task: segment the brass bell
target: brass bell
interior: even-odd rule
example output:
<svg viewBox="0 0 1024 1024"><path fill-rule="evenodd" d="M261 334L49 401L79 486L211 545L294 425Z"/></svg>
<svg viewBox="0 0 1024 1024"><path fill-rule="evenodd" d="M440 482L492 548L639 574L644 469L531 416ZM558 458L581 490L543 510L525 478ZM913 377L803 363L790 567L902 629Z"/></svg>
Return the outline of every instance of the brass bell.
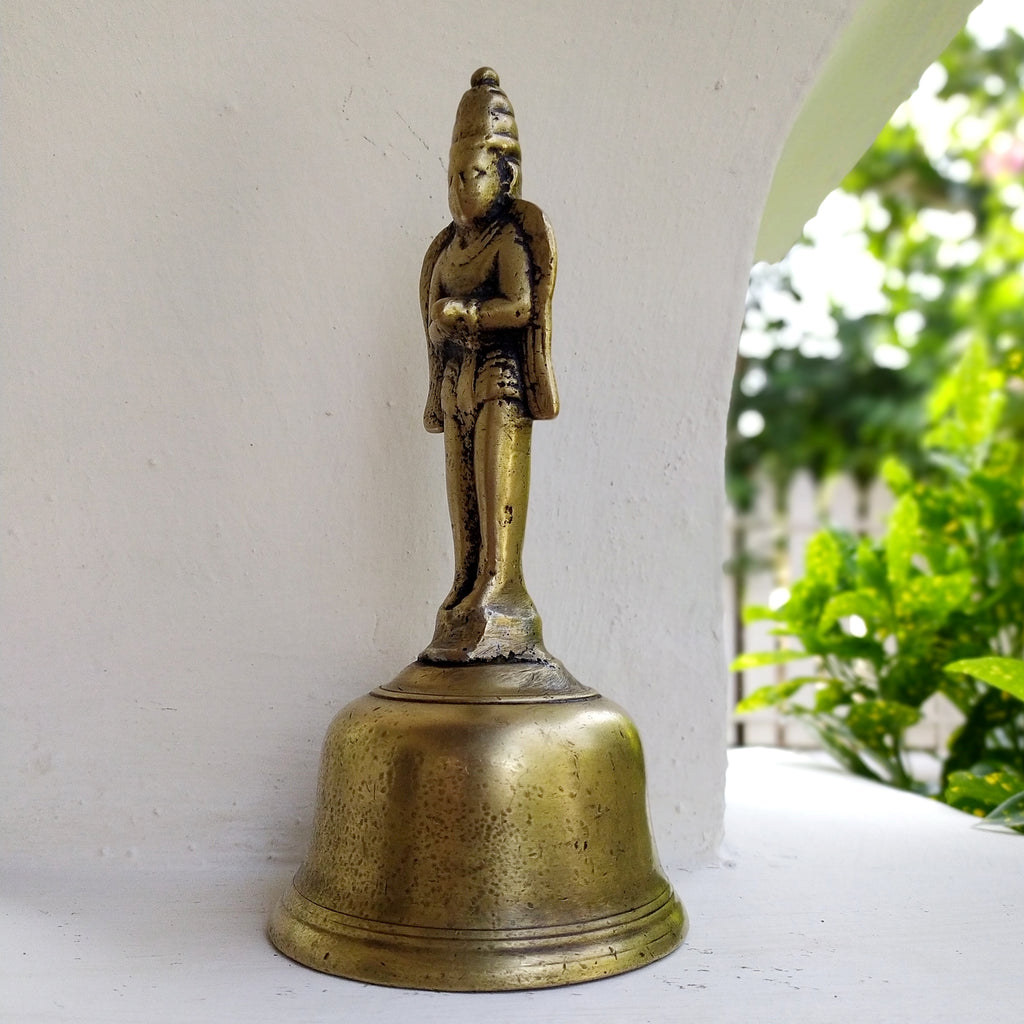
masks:
<svg viewBox="0 0 1024 1024"><path fill-rule="evenodd" d="M487 990L546 987L602 977L639 967L671 952L682 940L686 926L684 910L659 868L648 825L643 758L636 727L619 707L578 683L558 662L542 665L434 667L414 663L390 683L342 709L328 730L321 766L314 833L309 855L271 921L270 938L285 955L319 970L380 984L442 990Z"/></svg>
<svg viewBox="0 0 1024 1024"><path fill-rule="evenodd" d="M686 913L658 865L648 821L643 757L636 727L621 708L576 680L543 646L540 619L523 583L521 557L526 513L532 421L554 417L558 404L550 358L551 295L555 276L555 246L550 227L540 210L518 197L520 148L513 111L493 69L477 70L457 114L450 161L449 197L453 220L426 252L420 290L431 375L424 425L444 434L448 491L456 559L455 582L438 615L434 638L421 656L394 679L344 708L329 727L322 754L313 838L305 861L270 919L269 936L280 951L311 968L359 980L402 987L473 991L547 987L599 978L643 966L673 951L686 935Z"/></svg>

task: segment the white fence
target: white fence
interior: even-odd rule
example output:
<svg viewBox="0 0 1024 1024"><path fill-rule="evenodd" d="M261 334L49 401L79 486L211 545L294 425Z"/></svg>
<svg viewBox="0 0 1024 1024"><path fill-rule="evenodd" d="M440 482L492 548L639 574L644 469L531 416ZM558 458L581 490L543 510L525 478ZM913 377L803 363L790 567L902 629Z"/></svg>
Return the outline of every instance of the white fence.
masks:
<svg viewBox="0 0 1024 1024"><path fill-rule="evenodd" d="M803 554L808 539L825 524L878 535L894 500L883 482L877 482L866 495L860 495L852 479L839 477L819 489L807 473L796 476L789 491L784 519L775 513L775 499L768 484L761 488L759 504L750 515L740 518L729 512L725 550L731 564L744 552L758 561L746 571L744 604L768 605L773 591L803 576ZM803 726L768 709L734 719L730 726L733 745L766 745L793 748L812 748L818 746L816 738ZM725 575L725 635L729 662L737 653L770 650L776 642L769 622L740 623L735 576ZM940 752L960 719L955 708L939 695L924 705L924 718L907 733L911 748ZM810 661L798 661L746 671L741 678L731 677L734 699L747 695L762 685L809 673Z"/></svg>

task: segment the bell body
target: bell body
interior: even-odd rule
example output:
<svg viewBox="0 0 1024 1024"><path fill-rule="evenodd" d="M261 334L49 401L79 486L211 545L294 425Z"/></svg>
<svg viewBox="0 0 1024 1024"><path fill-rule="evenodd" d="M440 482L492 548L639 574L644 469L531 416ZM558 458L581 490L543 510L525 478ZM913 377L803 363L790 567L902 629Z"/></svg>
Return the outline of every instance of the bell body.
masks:
<svg viewBox="0 0 1024 1024"><path fill-rule="evenodd" d="M636 968L667 954L681 942L686 929L685 912L659 867L649 829L643 759L637 730L621 708L575 681L557 661L541 665L410 666L394 681L343 708L329 728L323 750L313 839L307 858L271 919L270 938L283 953L312 968L360 980L402 987L473 991L544 987L593 979Z"/></svg>

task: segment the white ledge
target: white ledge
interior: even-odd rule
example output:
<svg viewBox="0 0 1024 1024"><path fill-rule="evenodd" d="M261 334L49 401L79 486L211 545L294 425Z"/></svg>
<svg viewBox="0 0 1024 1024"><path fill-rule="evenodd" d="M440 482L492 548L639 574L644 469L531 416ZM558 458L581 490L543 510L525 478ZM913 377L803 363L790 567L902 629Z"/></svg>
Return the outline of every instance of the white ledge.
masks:
<svg viewBox="0 0 1024 1024"><path fill-rule="evenodd" d="M667 867L693 918L684 948L655 965L617 978L542 992L469 995L388 990L319 974L293 964L273 951L262 934L267 912L296 865L250 859L230 867L156 872L98 862L6 864L0 910L0 1020L83 1024L315 1022L416 1020L417 1024L522 1021L790 1021L1017 1021L1020 1011L1018 984L1024 946L1024 837L974 830L969 818L940 805L849 777L806 756L762 749L733 752L729 768L726 866L686 872Z"/></svg>

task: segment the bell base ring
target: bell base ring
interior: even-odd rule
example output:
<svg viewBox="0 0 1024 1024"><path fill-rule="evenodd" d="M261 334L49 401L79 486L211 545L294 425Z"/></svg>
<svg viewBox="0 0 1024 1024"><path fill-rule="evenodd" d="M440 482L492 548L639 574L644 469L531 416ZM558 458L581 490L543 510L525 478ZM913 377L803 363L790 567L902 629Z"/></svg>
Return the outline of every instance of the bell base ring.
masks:
<svg viewBox="0 0 1024 1024"><path fill-rule="evenodd" d="M281 952L305 966L330 974L379 985L440 991L495 991L552 987L594 980L640 968L672 952L684 939L688 924L683 906L670 888L644 906L616 915L568 926L493 930L428 928L365 920L323 907L305 898L292 886L279 903L269 923L269 938Z"/></svg>

